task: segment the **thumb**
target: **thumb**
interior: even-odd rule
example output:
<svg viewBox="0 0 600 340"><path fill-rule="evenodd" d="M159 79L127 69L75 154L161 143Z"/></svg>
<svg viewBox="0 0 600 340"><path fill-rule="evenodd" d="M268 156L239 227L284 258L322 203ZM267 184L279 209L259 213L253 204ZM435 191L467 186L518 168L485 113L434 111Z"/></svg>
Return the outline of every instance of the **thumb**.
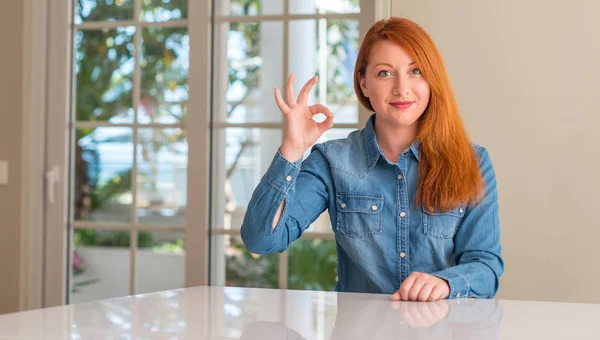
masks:
<svg viewBox="0 0 600 340"><path fill-rule="evenodd" d="M329 109L325 106L321 104L314 104L309 107L309 111L314 115L320 113L324 114L326 117L326 119L320 123L317 124L318 127L321 133L323 133L333 127L333 115Z"/></svg>
<svg viewBox="0 0 600 340"><path fill-rule="evenodd" d="M318 127L321 133L323 133L332 128L334 123L333 122L333 117L334 116L330 115L322 122L317 124Z"/></svg>

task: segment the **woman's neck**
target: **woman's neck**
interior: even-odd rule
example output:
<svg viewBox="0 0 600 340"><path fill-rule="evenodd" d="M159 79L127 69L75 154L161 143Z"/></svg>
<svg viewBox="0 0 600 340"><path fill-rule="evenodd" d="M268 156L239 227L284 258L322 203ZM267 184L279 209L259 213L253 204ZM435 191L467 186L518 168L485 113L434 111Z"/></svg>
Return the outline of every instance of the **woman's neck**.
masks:
<svg viewBox="0 0 600 340"><path fill-rule="evenodd" d="M377 143L379 147L387 159L392 163L396 163L401 153L412 145L416 138L417 132L417 123L410 126L400 126L389 124L382 120L376 118L375 121L374 127Z"/></svg>

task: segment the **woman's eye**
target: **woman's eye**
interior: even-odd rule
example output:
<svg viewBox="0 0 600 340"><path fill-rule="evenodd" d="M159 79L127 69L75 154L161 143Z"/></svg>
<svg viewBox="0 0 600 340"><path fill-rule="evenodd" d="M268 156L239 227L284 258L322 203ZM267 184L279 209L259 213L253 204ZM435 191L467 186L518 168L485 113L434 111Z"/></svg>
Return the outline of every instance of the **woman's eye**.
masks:
<svg viewBox="0 0 600 340"><path fill-rule="evenodd" d="M381 70L383 71L379 71L378 74L379 77L387 77L391 75L391 72L386 70Z"/></svg>
<svg viewBox="0 0 600 340"><path fill-rule="evenodd" d="M422 74L420 69L416 68L412 70L412 73L415 75L420 75Z"/></svg>

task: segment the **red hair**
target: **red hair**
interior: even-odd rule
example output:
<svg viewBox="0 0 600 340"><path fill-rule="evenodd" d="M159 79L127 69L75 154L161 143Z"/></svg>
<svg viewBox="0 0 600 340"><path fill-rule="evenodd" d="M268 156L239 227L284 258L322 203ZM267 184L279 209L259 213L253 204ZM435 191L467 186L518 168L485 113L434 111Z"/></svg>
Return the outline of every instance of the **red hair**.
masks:
<svg viewBox="0 0 600 340"><path fill-rule="evenodd" d="M464 204L472 204L483 198L483 181L474 148L470 141L461 119L458 107L441 55L431 38L422 27L410 20L401 18L391 18L376 23L370 28L362 42L357 58L354 74L354 88L359 101L367 110L374 111L369 99L361 91L360 80L365 74L372 48L379 41L386 40L396 43L412 57L431 90L429 103L420 119L417 138L420 142L419 153L419 180L416 203L427 208L444 211L452 209Z"/></svg>

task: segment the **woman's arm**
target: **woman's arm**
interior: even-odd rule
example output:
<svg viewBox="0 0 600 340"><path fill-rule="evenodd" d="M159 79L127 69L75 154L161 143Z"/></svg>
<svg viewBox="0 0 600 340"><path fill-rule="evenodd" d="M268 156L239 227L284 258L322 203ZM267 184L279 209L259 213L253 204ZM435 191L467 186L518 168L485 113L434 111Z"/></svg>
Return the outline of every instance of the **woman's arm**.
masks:
<svg viewBox="0 0 600 340"><path fill-rule="evenodd" d="M241 229L242 239L248 250L254 253L263 254L283 251L305 231L328 206L328 191L327 186L331 181L331 177L328 163L319 149L315 148L305 161L292 163L288 161L278 152L266 173L255 190L248 206Z"/></svg>
<svg viewBox="0 0 600 340"><path fill-rule="evenodd" d="M302 88L297 99L294 94L294 73L289 76L286 86L286 102L282 97L278 88L274 90L276 103L285 118L284 140L269 168L254 192L245 215L241 230L241 236L248 250L255 253L265 254L285 250L295 240L300 237L302 233L324 210L327 204L327 190L324 181L332 176L327 176L329 169L327 162L320 152L314 150L304 162L300 161L305 151L315 143L323 133L333 127L333 115L325 106L318 104L308 106L309 93L318 80L316 76L310 79ZM325 114L326 119L319 123L312 118L319 113Z"/></svg>
<svg viewBox="0 0 600 340"><path fill-rule="evenodd" d="M485 198L474 206L468 207L457 233L454 238L455 247L454 260L457 265L431 274L446 280L451 288L449 298L467 297L486 298L493 298L497 293L499 286L499 278L504 270L504 264L501 254L497 185L494 170L487 151L481 147L481 156L480 167L485 185Z"/></svg>

